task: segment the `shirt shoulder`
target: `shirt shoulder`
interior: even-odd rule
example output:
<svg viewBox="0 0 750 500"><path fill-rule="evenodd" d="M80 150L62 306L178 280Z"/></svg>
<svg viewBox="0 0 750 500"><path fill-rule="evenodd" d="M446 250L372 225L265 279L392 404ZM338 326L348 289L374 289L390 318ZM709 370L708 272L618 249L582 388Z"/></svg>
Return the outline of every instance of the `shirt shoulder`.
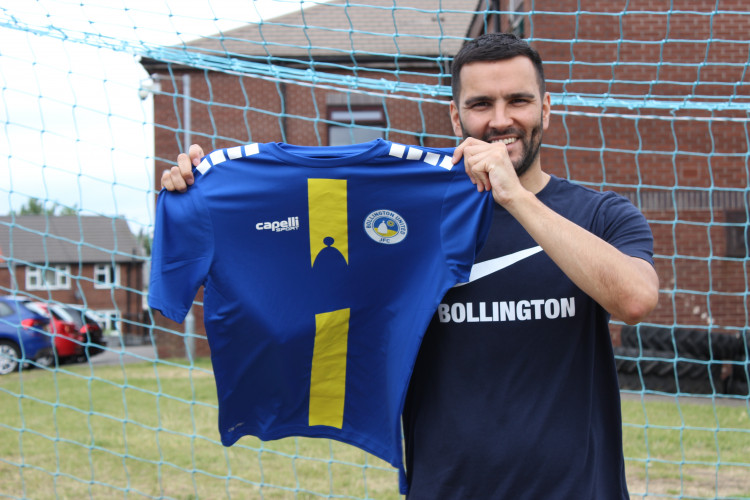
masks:
<svg viewBox="0 0 750 500"><path fill-rule="evenodd" d="M600 191L567 180L552 176L548 185L539 195L540 199L551 208L560 214L603 239L628 255L639 257L653 263L653 235L647 220L643 213L624 195L611 191Z"/></svg>

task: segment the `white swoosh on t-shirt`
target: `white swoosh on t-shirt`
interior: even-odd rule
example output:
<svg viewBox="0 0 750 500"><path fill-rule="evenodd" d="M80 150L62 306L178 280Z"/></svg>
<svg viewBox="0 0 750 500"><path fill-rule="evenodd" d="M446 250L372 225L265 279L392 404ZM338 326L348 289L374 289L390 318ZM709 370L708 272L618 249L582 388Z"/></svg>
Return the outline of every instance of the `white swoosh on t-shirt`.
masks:
<svg viewBox="0 0 750 500"><path fill-rule="evenodd" d="M475 263L472 267L470 274L469 281L465 283L460 283L455 285L456 287L464 285L487 276L535 254L542 251L541 245L523 250L504 256L479 263Z"/></svg>

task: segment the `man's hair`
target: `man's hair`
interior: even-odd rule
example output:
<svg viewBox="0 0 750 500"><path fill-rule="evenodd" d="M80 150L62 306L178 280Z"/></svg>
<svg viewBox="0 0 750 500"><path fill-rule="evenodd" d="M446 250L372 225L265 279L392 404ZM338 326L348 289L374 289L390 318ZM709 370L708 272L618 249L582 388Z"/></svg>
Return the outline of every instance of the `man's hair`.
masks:
<svg viewBox="0 0 750 500"><path fill-rule="evenodd" d="M452 96L454 101L458 103L461 88L460 77L460 72L464 65L474 62L482 61L486 62L506 60L519 56L527 57L534 65L536 71L541 97L545 92L545 82L541 58L537 51L530 46L526 41L512 34L504 33L487 33L467 42L455 56L452 65Z"/></svg>

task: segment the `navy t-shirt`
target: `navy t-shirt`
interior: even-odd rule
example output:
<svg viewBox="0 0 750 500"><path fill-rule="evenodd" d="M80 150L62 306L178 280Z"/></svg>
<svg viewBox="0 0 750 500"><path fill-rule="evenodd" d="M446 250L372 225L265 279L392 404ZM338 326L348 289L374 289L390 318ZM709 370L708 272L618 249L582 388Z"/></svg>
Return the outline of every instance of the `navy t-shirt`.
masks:
<svg viewBox="0 0 750 500"><path fill-rule="evenodd" d="M491 233L472 270L473 282L452 289L443 300L424 337L411 382L404 415L407 473L410 486L409 500L472 499L536 500L541 499L600 500L628 498L624 469L619 391L606 311L571 282L506 210L496 205ZM626 199L613 193L602 193L553 177L537 197L550 208L630 255L653 263L653 237L644 216Z"/></svg>
<svg viewBox="0 0 750 500"><path fill-rule="evenodd" d="M200 285L204 286L204 318L217 386L221 441L227 447L248 433L265 440L291 436L329 437L359 446L399 468L403 475L401 416L410 374L423 334L443 295L455 283L467 280L473 262L489 230L493 204L489 193L478 193L464 172L463 164L451 164L452 149L408 147L382 140L345 147L305 147L278 143L256 144L213 151L197 169L195 184L184 194L161 191L158 199L148 304L173 320L182 322Z"/></svg>

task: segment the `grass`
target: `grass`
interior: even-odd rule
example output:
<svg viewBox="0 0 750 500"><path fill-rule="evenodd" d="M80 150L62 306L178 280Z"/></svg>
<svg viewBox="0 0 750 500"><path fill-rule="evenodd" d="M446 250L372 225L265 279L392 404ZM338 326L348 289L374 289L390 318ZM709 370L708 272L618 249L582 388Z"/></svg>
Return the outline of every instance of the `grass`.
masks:
<svg viewBox="0 0 750 500"><path fill-rule="evenodd" d="M219 444L215 387L208 360L198 360L193 367L168 362L128 364L119 366L67 366L55 371L36 369L0 378L0 497L44 499L53 498L110 498L114 496L141 498L257 498L274 499L327 497L329 493L354 498L398 498L396 474L389 465L351 446L326 440L292 438L263 443L248 436L229 449Z"/></svg>
<svg viewBox="0 0 750 500"><path fill-rule="evenodd" d="M357 498L398 499L397 474L390 466L351 446L327 440L292 438L263 443L247 436L230 449L219 444L215 388L209 360L201 359L191 366L172 361L105 366L87 365L65 366L57 370L32 369L0 379L0 498L174 498L257 498L270 499ZM747 400L738 405L707 404L666 399L654 401L627 398L623 401L624 437L628 479L633 498L750 498L750 423Z"/></svg>
<svg viewBox="0 0 750 500"><path fill-rule="evenodd" d="M632 498L644 498L666 495L671 498L750 498L750 407L747 399L715 400L709 397L689 398L672 396L639 400L627 398L623 401L623 439L629 488Z"/></svg>

